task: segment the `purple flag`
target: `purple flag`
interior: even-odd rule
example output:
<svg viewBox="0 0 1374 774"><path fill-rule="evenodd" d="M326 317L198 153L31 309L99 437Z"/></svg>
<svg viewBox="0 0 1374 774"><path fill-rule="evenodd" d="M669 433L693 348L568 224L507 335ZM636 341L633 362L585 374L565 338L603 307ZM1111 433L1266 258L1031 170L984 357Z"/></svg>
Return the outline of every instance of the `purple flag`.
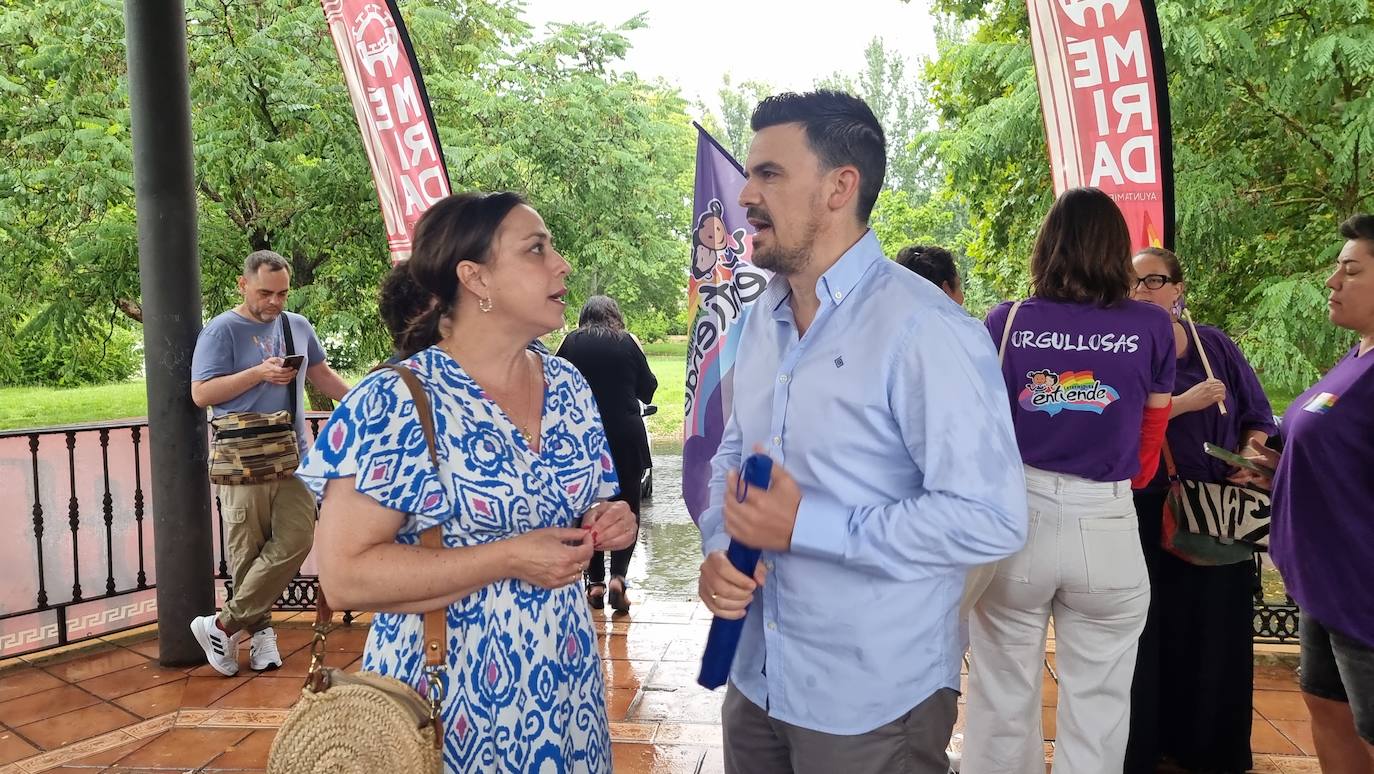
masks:
<svg viewBox="0 0 1374 774"><path fill-rule="evenodd" d="M742 167L698 124L698 135L688 307L690 324L684 412L683 495L690 514L695 522L709 502L710 462L720 443L731 405L733 368L743 325L754 301L765 289L771 274L751 264L753 234L737 201L745 182Z"/></svg>

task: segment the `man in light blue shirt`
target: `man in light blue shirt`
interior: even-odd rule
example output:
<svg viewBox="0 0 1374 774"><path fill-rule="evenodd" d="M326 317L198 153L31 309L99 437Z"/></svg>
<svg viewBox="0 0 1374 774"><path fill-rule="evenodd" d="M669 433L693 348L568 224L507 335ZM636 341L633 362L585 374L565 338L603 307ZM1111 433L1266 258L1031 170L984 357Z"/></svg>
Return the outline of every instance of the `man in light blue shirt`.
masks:
<svg viewBox="0 0 1374 774"><path fill-rule="evenodd" d="M723 618L747 617L723 709L725 771L737 774L947 772L945 749L955 719L961 651L957 614L967 569L1012 555L1025 543L1028 519L1021 465L998 361L985 329L929 282L885 259L867 221L884 178L885 144L881 127L863 101L833 91L773 96L757 106L741 201L754 228L754 262L777 273L747 321L735 367L732 413L713 464L710 507L700 517L705 556L698 590L706 606ZM741 457L752 451L766 451L775 461L770 489L750 488L743 503L734 499ZM732 538L764 551L753 579L733 569L723 552Z"/></svg>

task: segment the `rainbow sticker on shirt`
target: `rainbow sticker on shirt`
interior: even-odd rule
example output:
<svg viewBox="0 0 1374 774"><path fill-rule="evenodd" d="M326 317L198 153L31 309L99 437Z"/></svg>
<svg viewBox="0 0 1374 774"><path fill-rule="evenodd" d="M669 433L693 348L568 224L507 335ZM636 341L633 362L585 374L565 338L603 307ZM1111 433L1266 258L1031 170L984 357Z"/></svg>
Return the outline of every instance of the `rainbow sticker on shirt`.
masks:
<svg viewBox="0 0 1374 774"><path fill-rule="evenodd" d="M1328 392L1322 392L1311 399L1302 409L1308 413L1324 414L1328 412L1333 408L1337 401L1339 396Z"/></svg>
<svg viewBox="0 0 1374 774"><path fill-rule="evenodd" d="M1082 411L1102 414L1107 406L1119 399L1119 393L1112 387L1097 380L1091 370L1056 372L1046 369L1026 373L1029 382L1018 396L1019 405L1029 411L1041 411L1053 416L1063 411Z"/></svg>

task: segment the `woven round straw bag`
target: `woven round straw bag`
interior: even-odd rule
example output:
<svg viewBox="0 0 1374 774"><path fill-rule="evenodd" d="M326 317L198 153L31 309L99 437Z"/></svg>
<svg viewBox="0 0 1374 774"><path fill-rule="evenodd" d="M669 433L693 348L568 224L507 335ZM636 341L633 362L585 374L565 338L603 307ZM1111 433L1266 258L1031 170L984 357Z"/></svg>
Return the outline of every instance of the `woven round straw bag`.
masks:
<svg viewBox="0 0 1374 774"><path fill-rule="evenodd" d="M438 774L442 769L442 751L436 739L428 704L412 688L393 678L369 673L348 674L332 668L325 670L328 687L317 692L307 688L280 729L271 748L267 771L273 774L380 774L384 772Z"/></svg>
<svg viewBox="0 0 1374 774"><path fill-rule="evenodd" d="M294 705L272 743L267 766L268 774L441 774L443 734L436 732L444 692L447 630L445 608L424 615L424 644L426 697L398 679L369 672L351 673L324 666L325 640L333 614L322 590L318 595L312 658L300 700ZM411 392L428 445L432 464L437 468L432 414L427 397L417 377L405 366L395 366ZM421 533L420 545L432 549L444 548L438 525Z"/></svg>

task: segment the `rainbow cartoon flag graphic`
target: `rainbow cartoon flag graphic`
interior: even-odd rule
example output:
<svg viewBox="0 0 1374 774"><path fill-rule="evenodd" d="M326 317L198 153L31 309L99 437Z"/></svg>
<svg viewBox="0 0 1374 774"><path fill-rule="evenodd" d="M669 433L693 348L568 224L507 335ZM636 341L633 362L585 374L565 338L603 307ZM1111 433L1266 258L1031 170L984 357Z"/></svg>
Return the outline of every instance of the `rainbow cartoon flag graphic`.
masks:
<svg viewBox="0 0 1374 774"><path fill-rule="evenodd" d="M710 463L719 445L731 409L733 369L740 337L753 300L763 293L772 274L752 266L752 231L737 200L745 182L742 166L698 124L698 136L688 297L689 333L684 414L683 497L694 522L708 505L709 496Z"/></svg>

